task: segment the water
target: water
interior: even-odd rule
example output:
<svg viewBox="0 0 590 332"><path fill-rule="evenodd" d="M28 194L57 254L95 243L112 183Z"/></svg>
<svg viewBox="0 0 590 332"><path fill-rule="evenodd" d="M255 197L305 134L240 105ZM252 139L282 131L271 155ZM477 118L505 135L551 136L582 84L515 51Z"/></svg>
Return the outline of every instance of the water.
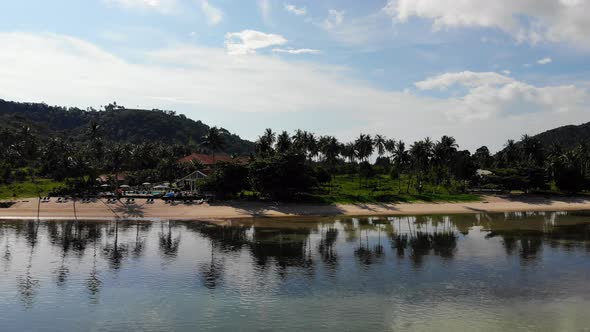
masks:
<svg viewBox="0 0 590 332"><path fill-rule="evenodd" d="M587 331L590 323L590 213L512 213L512 214L415 217L298 220L270 219L235 221L225 226L197 222L165 221L74 222L60 221L0 221L0 331L235 331L372 331L427 330L511 331L520 330L549 331Z"/></svg>

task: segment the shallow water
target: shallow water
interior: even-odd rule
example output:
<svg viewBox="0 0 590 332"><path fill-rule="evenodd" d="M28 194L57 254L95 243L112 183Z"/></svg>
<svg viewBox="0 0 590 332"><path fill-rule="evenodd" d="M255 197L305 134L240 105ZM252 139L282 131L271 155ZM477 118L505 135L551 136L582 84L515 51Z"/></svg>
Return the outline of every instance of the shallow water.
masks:
<svg viewBox="0 0 590 332"><path fill-rule="evenodd" d="M450 216L299 220L269 219L234 221L230 227L197 222L163 221L76 222L72 221L0 221L0 331L213 331L217 330L270 331L385 331L394 330L565 331L588 330L590 323L590 213L511 213Z"/></svg>

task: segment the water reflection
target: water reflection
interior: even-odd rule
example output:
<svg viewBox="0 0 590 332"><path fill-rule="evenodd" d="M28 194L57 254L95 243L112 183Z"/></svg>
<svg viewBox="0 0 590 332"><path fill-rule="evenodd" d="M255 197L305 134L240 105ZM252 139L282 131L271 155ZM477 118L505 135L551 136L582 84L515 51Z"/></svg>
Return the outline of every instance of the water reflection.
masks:
<svg viewBox="0 0 590 332"><path fill-rule="evenodd" d="M166 258L173 259L177 254L180 242L180 233L173 236L172 228L173 228L172 222L168 221L165 226L163 222L160 227L159 238L159 247L162 253Z"/></svg>
<svg viewBox="0 0 590 332"><path fill-rule="evenodd" d="M116 305L115 299L133 306L133 301L113 293L113 287L120 287L129 296L137 291L145 296L144 283L163 300L174 302L173 295L192 294L198 299L201 289L220 296L239 296L234 300L248 307L260 300L275 301L282 296L301 298L326 291L343 290L376 296L411 290L422 282L439 280L431 285L455 284L450 288L436 288L409 296L414 304L457 295L452 291L479 279L478 292L487 291L487 297L544 295L547 291L517 291L566 277L556 274L568 272L569 288L579 284L590 267L580 264L580 259L590 257L590 215L577 213L508 213L449 216L421 216L285 220L259 219L220 222L168 221L161 222L114 220L109 222L87 221L0 221L0 249L4 268L0 273L0 292L5 298L0 304L0 309L16 310L8 294L16 294L22 310L32 310L48 296L79 294L94 306ZM524 276L513 280L492 279L496 276L512 274ZM468 298L471 294L468 289L458 295ZM553 268L563 262L568 269ZM428 292L434 292L434 298L425 297ZM170 294L159 293L164 286ZM519 283L535 281L532 286ZM573 274L572 267L582 269ZM491 290L502 285L502 290Z"/></svg>

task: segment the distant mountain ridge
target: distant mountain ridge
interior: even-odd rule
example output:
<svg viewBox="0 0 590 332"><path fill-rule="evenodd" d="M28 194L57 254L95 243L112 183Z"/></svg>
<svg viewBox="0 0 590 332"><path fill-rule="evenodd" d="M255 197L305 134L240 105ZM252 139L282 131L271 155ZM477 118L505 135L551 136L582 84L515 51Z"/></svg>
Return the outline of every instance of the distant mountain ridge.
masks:
<svg viewBox="0 0 590 332"><path fill-rule="evenodd" d="M574 148L581 143L590 144L590 122L579 125L569 125L560 127L543 132L532 137L537 139L542 143L544 147L548 147L554 144L556 144L567 150Z"/></svg>
<svg viewBox="0 0 590 332"><path fill-rule="evenodd" d="M7 101L0 99L0 129L16 130L24 126L30 127L35 134L48 137L59 136L66 137L76 140L83 140L91 123L95 122L100 126L103 137L106 141L135 143L150 142L162 142L160 143L199 145L210 127L200 121L195 121L171 111L136 109L130 109L112 104L99 111L91 108L84 110L77 108L68 108L37 103L23 103ZM255 147L254 143L243 139L222 128L220 130L224 136L225 144L224 152L241 155L247 155L254 151Z"/></svg>

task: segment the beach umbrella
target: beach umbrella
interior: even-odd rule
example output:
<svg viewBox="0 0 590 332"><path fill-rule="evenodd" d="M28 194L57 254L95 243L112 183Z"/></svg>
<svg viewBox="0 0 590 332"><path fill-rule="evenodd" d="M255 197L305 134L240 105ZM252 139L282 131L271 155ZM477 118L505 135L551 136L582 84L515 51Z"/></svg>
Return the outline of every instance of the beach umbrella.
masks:
<svg viewBox="0 0 590 332"><path fill-rule="evenodd" d="M157 185L159 186L155 186L154 189L166 189L169 187L166 185Z"/></svg>
<svg viewBox="0 0 590 332"><path fill-rule="evenodd" d="M130 186L128 185L122 185L118 187L122 188L130 188Z"/></svg>
<svg viewBox="0 0 590 332"><path fill-rule="evenodd" d="M148 182L144 182L142 185L144 186L148 186L152 184Z"/></svg>
<svg viewBox="0 0 590 332"><path fill-rule="evenodd" d="M104 185L99 186L105 188L110 187L110 185L106 184L102 184Z"/></svg>

